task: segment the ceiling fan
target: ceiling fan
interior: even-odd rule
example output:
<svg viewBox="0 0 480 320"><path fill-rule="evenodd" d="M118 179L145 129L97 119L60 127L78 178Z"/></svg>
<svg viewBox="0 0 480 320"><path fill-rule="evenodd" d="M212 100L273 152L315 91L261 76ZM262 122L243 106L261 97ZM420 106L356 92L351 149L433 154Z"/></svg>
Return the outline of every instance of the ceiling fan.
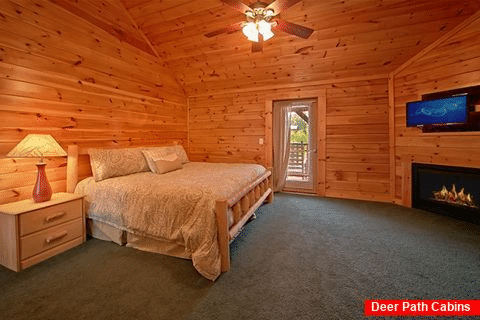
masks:
<svg viewBox="0 0 480 320"><path fill-rule="evenodd" d="M261 2L257 2L249 6L245 4L240 0L220 0L224 3L245 14L247 20L204 34L209 38L225 33L231 33L242 30L245 35L252 42L252 52L261 52L263 49L263 42L269 39L274 35L272 30L280 30L293 35L306 39L312 34L314 30L306 27L282 20L277 17L279 13L289 8L302 0L276 0L269 4Z"/></svg>

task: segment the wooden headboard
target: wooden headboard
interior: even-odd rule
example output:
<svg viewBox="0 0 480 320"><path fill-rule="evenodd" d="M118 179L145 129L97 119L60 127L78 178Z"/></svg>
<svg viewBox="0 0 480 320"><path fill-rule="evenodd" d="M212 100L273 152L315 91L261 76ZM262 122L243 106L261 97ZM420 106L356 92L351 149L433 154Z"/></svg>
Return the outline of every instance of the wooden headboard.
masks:
<svg viewBox="0 0 480 320"><path fill-rule="evenodd" d="M73 193L77 184L79 180L92 176L92 172L90 164L89 150L94 148L79 147L78 145L68 145L67 156L67 167L66 188L66 192ZM130 147L122 146L117 148L113 148L109 147L102 149L112 149L135 148L146 147L144 148L155 147L168 146L180 144L182 143L179 141L173 141L167 144L150 145L140 146L142 145L133 146L128 146Z"/></svg>

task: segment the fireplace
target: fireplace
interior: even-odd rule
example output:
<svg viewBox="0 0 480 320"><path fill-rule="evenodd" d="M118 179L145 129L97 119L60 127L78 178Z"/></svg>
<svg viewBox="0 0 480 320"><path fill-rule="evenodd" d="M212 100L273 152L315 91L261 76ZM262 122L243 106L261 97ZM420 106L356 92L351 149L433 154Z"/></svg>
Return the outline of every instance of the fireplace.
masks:
<svg viewBox="0 0 480 320"><path fill-rule="evenodd" d="M471 168L412 163L412 207L426 210L450 216L455 218L480 224L480 169Z"/></svg>

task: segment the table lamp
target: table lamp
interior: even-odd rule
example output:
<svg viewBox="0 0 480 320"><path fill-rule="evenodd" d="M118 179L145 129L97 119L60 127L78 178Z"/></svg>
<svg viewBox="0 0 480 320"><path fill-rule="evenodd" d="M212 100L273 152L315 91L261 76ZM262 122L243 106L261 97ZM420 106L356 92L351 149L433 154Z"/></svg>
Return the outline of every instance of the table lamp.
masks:
<svg viewBox="0 0 480 320"><path fill-rule="evenodd" d="M29 134L16 146L7 154L7 157L16 158L40 158L40 162L35 165L38 167L36 183L33 192L33 200L36 202L42 202L50 200L52 194L52 190L46 176L45 168L44 157L58 157L67 156L67 153L63 149L51 135L41 134Z"/></svg>

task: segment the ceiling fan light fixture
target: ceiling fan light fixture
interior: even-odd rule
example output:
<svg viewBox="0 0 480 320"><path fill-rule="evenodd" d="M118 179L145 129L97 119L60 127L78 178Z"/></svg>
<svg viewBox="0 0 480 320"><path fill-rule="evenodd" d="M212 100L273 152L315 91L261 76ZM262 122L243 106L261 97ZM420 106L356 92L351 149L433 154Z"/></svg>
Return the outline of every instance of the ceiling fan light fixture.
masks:
<svg viewBox="0 0 480 320"><path fill-rule="evenodd" d="M257 25L253 22L248 22L243 26L242 31L244 34L248 39L249 40L254 42L258 42L258 34Z"/></svg>
<svg viewBox="0 0 480 320"><path fill-rule="evenodd" d="M266 9L265 11L264 9L264 14L265 18L273 17L274 15L274 10L270 9Z"/></svg>
<svg viewBox="0 0 480 320"><path fill-rule="evenodd" d="M280 19L278 15L285 10L302 1L303 0L274 0L269 4L257 0L254 4L247 5L242 2L245 0L220 0L220 1L245 15L246 21L233 24L227 27L216 30L205 34L208 39L218 35L227 33L230 34L242 30L244 35L248 38L248 40L254 42L252 45L252 52L262 52L263 42L270 39L275 35L271 29L279 30L284 32L307 40L315 30L293 23L288 22Z"/></svg>
<svg viewBox="0 0 480 320"><path fill-rule="evenodd" d="M245 15L250 18L254 19L255 18L255 14L254 11L250 10L246 10L248 11L245 11Z"/></svg>
<svg viewBox="0 0 480 320"><path fill-rule="evenodd" d="M262 34L264 41L268 40L269 39L274 36L274 33L272 31L272 24L264 20L260 20L257 25L258 27L258 32Z"/></svg>

